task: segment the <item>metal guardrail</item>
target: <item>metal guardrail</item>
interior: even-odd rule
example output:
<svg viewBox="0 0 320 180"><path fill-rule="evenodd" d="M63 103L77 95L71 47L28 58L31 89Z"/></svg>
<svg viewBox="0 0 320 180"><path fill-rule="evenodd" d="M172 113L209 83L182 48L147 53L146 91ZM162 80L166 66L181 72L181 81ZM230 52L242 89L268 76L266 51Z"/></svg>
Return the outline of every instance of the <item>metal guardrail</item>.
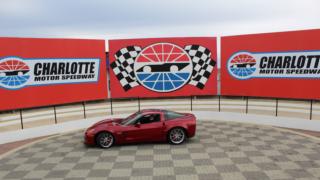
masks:
<svg viewBox="0 0 320 180"><path fill-rule="evenodd" d="M208 96L204 97L198 96L190 96L188 97L183 97L171 98L174 99L178 99L190 102L189 105L185 103L181 105L184 109L192 111L196 109L199 104L194 102L198 99L217 99L218 103L216 108L217 108L219 112L223 111L222 98L230 100L234 99L241 100L245 101L245 105L244 113L248 114L250 110L250 98L259 99L254 97L241 97L219 96ZM114 108L118 109L122 107L131 107L136 108L139 112L142 108L142 101L148 100L155 101L168 100L168 98L144 98L136 97L138 98L122 99L108 99L103 101L108 107L105 112L112 115L116 113ZM59 123L59 115L64 114L69 114L81 112L83 117L85 120L93 109L88 109L88 104L94 104L94 102L82 102L73 105L83 106L80 111L79 108L75 108L76 110L66 108L62 110L63 112L58 113L57 106L50 106L53 108L54 124ZM24 120L33 117L29 115L23 114L24 109L20 109L19 112L20 126L21 130L25 128L25 123L28 123ZM313 108L315 100L307 100L309 101L304 100L303 102L309 102L310 104L308 111L309 111L309 120L312 120L313 116ZM276 118L279 114L279 99L269 99L267 100L275 100L274 115ZM121 101L130 102L136 105L125 106ZM43 116L51 114L52 112L48 113L44 112L37 116ZM291 101L288 99L280 99L285 100ZM213 107L210 104L209 107ZM242 108L242 105L238 106ZM259 98L262 99L267 99L265 98ZM306 110L303 107L302 109ZM104 109L101 110L104 111ZM1 126L1 120L0 123ZM129 108L124 108L127 109ZM0 116L1 118L1 113Z"/></svg>

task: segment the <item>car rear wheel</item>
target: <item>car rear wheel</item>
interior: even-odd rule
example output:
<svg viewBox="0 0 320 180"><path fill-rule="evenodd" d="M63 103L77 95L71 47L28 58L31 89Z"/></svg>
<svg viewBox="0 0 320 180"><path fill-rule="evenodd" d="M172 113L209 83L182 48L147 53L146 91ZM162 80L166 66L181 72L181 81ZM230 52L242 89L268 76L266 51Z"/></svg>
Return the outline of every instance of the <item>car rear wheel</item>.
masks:
<svg viewBox="0 0 320 180"><path fill-rule="evenodd" d="M184 130L185 129L179 128L172 128L174 129L170 130L168 138L169 142L173 144L180 144L184 142L186 138L186 134Z"/></svg>
<svg viewBox="0 0 320 180"><path fill-rule="evenodd" d="M108 132L101 132L103 133L99 133L96 139L96 142L99 147L104 148L109 148L113 145L114 141L114 138L112 134Z"/></svg>

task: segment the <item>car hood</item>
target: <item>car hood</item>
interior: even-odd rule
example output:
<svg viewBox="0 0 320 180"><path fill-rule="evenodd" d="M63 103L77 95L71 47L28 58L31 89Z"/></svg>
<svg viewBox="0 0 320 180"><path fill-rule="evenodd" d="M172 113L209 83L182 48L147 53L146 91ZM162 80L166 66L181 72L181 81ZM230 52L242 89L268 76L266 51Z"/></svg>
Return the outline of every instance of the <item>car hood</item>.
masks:
<svg viewBox="0 0 320 180"><path fill-rule="evenodd" d="M114 125L116 123L117 124L123 120L122 118L115 118L111 119L106 119L98 122L91 126L91 127L95 127L101 125Z"/></svg>

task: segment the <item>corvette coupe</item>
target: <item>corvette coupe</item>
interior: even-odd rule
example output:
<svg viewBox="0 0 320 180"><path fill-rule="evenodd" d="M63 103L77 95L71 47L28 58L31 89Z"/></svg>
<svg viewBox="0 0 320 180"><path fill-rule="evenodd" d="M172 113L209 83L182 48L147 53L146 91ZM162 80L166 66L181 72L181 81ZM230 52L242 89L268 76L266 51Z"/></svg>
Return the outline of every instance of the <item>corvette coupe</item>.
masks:
<svg viewBox="0 0 320 180"><path fill-rule="evenodd" d="M142 142L156 142L167 141L172 144L180 144L184 142L187 138L191 138L195 135L196 127L196 118L193 114L187 113L180 113L166 110L154 109L147 109L135 113L131 115L126 118L108 119L100 121L88 128L85 132L85 144L92 145L96 145L102 148L108 148L115 144L135 143Z"/></svg>

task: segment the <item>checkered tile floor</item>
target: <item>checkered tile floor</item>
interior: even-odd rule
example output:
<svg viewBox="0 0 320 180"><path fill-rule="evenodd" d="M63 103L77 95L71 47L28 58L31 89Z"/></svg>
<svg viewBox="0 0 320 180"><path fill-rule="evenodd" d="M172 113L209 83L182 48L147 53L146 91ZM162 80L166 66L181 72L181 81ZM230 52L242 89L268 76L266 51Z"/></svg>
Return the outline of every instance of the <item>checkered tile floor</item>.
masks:
<svg viewBox="0 0 320 180"><path fill-rule="evenodd" d="M116 146L106 150L92 147L86 147L82 144L83 132L70 133L62 136L52 138L38 143L18 151L0 160L0 179L102 179L141 180L150 179L161 180L180 179L184 180L193 179L233 179L238 180L245 179L260 180L269 179L290 180L294 179L305 180L320 179L320 141L314 140L298 135L281 131L268 127L236 123L213 121L198 121L197 135L182 145L176 146L164 143L131 145Z"/></svg>

